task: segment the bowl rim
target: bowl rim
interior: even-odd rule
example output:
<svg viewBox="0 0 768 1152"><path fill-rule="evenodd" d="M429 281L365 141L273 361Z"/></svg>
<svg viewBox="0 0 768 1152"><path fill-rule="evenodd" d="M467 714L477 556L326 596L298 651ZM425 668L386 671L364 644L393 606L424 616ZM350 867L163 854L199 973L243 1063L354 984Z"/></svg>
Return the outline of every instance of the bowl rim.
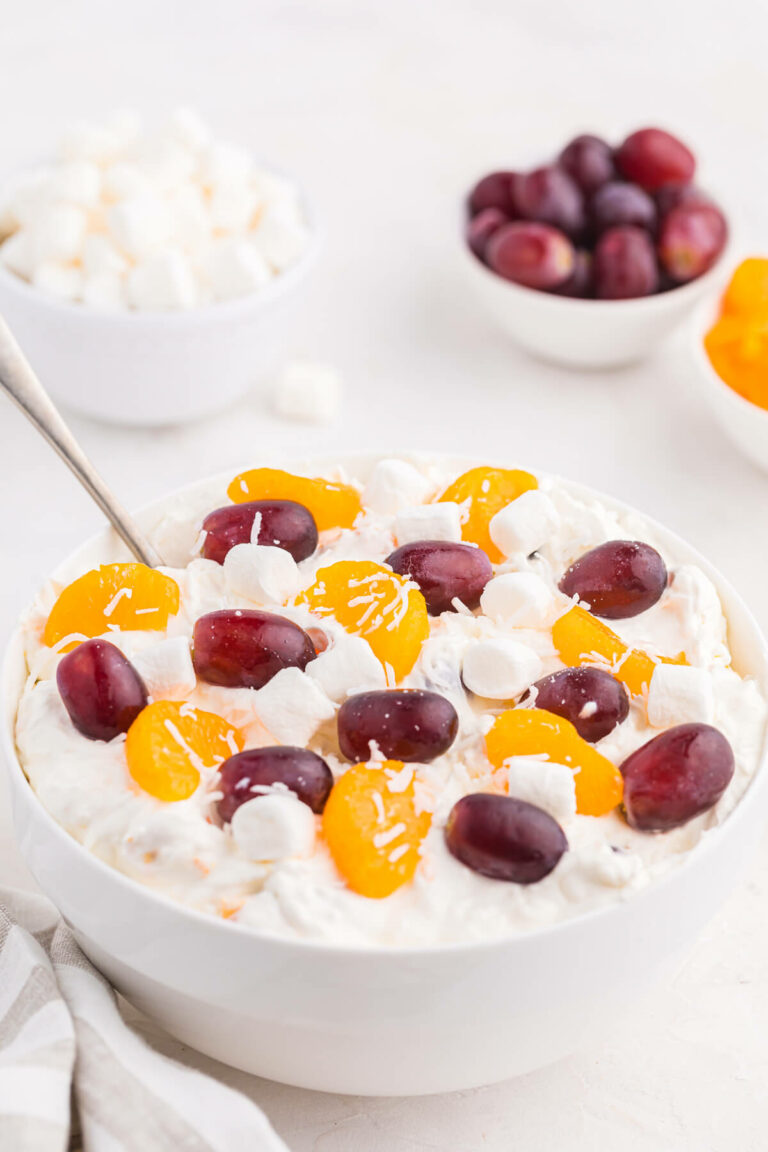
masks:
<svg viewBox="0 0 768 1152"><path fill-rule="evenodd" d="M271 279L261 290L223 301L217 301L188 309L160 310L141 310L128 308L121 310L98 309L84 303L62 300L41 290L0 263L0 288L16 295L29 305L59 316L67 323L96 323L131 328L142 326L147 329L191 327L203 323L235 321L272 303L288 292L302 280L316 260L323 239L323 230L314 205L307 196L303 184L285 170L255 158L267 173L291 180L297 188L309 235L308 243L297 260ZM46 161L3 172L1 184L42 167ZM0 247L16 233L12 232L0 239Z"/></svg>
<svg viewBox="0 0 768 1152"><path fill-rule="evenodd" d="M764 422L768 422L768 409L748 399L728 384L717 372L707 354L704 339L712 325L720 316L721 299L716 301L708 300L703 302L694 314L691 330L692 350L694 359L707 383L710 393L717 393L742 414ZM718 418L722 419L721 412L717 412Z"/></svg>
<svg viewBox="0 0 768 1152"><path fill-rule="evenodd" d="M282 936L263 932L254 926L220 918L175 900L161 891L139 882L95 855L53 818L37 795L25 773L15 744L15 727L19 698L12 685L19 680L12 667L21 649L26 606L6 643L0 668L0 747L8 765L10 787L67 851L75 852L86 866L92 866L108 882L115 882L137 900L145 898L181 921L186 920L213 933L233 931L255 944L349 958L372 957L381 962L386 958L422 958L474 953L481 954L576 930L597 920L616 916L636 902L646 900L694 868L746 819L749 810L768 787L768 721L764 726L756 767L741 798L720 824L704 831L699 841L673 867L641 889L606 904L532 930L506 934L484 940L412 945L374 945ZM690 563L696 563L738 607L762 655L765 677L768 682L768 641L749 606L726 577L694 547L669 528L627 503L584 484L541 470L535 474L562 482L576 493L604 502L617 512L641 516L646 526L659 535L666 546L682 547ZM176 498L232 480L229 469L180 486L137 510L138 517L159 513ZM282 461L300 471L352 467L381 459L383 453L339 453L333 466L329 458ZM396 454L405 459L440 459L468 467L477 466L477 458L438 452L403 452ZM50 579L86 548L108 539L113 530L107 525L82 542L57 565Z"/></svg>

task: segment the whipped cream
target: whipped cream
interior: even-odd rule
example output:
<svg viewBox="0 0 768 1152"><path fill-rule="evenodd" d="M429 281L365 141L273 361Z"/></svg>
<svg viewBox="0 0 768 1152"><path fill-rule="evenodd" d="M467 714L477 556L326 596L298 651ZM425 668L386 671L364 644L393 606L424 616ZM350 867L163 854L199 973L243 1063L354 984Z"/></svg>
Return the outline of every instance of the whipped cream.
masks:
<svg viewBox="0 0 768 1152"><path fill-rule="evenodd" d="M525 546L496 568L479 610L430 616L430 632L415 667L399 686L435 690L450 699L459 717L459 734L449 751L429 764L412 766L433 820L414 879L383 900L365 898L347 889L323 841L320 818L314 836L308 814L277 789L269 806L250 800L234 823L221 826L215 815L217 773L209 771L189 800L164 804L137 788L127 770L123 736L107 743L88 740L74 730L54 680L60 655L42 644L42 628L61 585L50 581L23 623L29 673L18 708L16 739L23 766L42 804L68 832L106 863L177 901L268 934L357 946L404 946L487 940L552 924L630 896L672 869L734 808L759 765L767 708L757 684L732 669L726 625L716 589L703 571L673 555L643 518L576 494L565 482L541 476L537 499L525 501L519 516L498 514L499 538ZM699 715L720 728L732 745L736 766L734 778L717 806L679 829L655 835L632 830L618 811L598 818L576 814L569 770L520 756L509 761L509 792L549 810L562 825L570 847L551 875L530 887L490 880L464 866L446 850L443 827L455 801L491 782L482 738L504 702L468 696L461 675L490 683L499 653L507 690L522 691L532 680L563 667L552 643L551 625L572 603L557 589L561 575L583 552L610 539L642 539L660 550L671 576L668 588L651 610L610 624L623 640L654 657L684 651L691 669L668 666L646 697L633 699L628 718L594 747L616 764L665 728ZM222 716L244 733L246 747L301 742L324 758L336 777L347 769L336 740L335 712L347 694L385 685L384 673L366 641L348 636L334 620L293 605L296 590L310 586L318 568L342 559L384 560L400 540L397 525L439 524L450 538L449 521L427 504L459 471L433 460L385 461L365 477L372 502L352 529L322 533L317 553L299 564L272 564L271 550L249 543L224 566L199 557L203 515L226 502L222 484L174 497L156 518L151 537L173 566L164 570L179 584L182 605L165 632L110 632L105 636L137 665L152 699L181 699ZM323 627L331 646L302 672L287 669L261 690L220 688L194 679L189 653L193 622L204 613L223 608L265 607L307 627ZM531 556L525 552L537 522L529 506L546 513L546 533ZM255 859L257 843L275 845L269 861ZM102 563L119 558L104 551Z"/></svg>

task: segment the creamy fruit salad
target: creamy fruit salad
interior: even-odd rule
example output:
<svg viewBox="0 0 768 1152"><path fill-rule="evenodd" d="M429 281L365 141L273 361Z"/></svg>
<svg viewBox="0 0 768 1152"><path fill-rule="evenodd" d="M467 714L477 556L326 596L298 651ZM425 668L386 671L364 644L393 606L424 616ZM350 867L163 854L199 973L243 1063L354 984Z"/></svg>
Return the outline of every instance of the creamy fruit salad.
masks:
<svg viewBox="0 0 768 1152"><path fill-rule="evenodd" d="M387 459L319 476L258 468L172 499L156 519L152 538L169 566L154 570L112 556L67 584L50 581L24 622L28 674L15 725L20 760L42 804L68 832L109 865L176 901L269 934L360 946L400 946L483 940L536 929L627 897L674 867L735 806L760 762L766 707L758 685L732 669L725 618L715 588L703 571L668 550L641 516L617 510L555 478L495 467L458 468L439 458Z"/></svg>

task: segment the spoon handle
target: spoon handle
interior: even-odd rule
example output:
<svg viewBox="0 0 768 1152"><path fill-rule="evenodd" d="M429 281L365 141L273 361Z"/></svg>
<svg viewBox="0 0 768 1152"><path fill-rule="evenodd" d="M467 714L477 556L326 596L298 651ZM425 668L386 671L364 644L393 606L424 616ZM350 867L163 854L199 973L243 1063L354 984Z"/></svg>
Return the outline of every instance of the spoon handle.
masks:
<svg viewBox="0 0 768 1152"><path fill-rule="evenodd" d="M104 513L135 557L141 562L153 568L164 562L131 517L117 501L85 455L29 364L4 320L0 316L0 387L21 410L60 456Z"/></svg>

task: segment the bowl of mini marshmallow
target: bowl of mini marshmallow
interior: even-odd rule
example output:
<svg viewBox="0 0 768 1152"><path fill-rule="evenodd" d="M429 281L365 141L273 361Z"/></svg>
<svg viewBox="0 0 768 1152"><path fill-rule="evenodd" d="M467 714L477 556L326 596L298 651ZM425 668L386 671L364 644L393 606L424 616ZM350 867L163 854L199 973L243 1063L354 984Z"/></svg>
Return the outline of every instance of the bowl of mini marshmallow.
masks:
<svg viewBox="0 0 768 1152"><path fill-rule="evenodd" d="M214 138L206 123L191 110L179 109L157 128L145 129L137 113L120 113L102 126L78 123L65 132L53 159L8 177L0 193L0 309L30 361L56 400L73 410L110 422L135 425L167 425L201 418L236 401L270 373L290 346L293 301L305 280L317 248L317 229L304 195L294 180L258 162L247 148Z"/></svg>

